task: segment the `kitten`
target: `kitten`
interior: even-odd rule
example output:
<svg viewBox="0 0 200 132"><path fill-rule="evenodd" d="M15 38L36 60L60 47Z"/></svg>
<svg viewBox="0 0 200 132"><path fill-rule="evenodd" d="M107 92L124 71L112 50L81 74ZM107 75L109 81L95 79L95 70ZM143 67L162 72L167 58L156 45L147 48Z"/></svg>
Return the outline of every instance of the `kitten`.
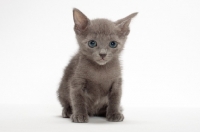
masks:
<svg viewBox="0 0 200 132"><path fill-rule="evenodd" d="M122 85L121 73L121 69L119 59L119 55L123 48L128 34L129 34L129 26L131 19L137 15L137 13L134 13L126 17L115 22L105 19L101 19L89 20L81 11L77 9L73 9L73 16L75 25L74 30L76 34L76 38L79 45L79 51L71 60L64 72L64 75L61 81L60 86L57 92L58 94L58 98L63 108L62 117L67 118L71 118L72 122L88 122L88 116L102 116L106 117L108 121L118 122L123 121L124 117L121 111L120 106L120 102L122 91L121 85Z"/></svg>

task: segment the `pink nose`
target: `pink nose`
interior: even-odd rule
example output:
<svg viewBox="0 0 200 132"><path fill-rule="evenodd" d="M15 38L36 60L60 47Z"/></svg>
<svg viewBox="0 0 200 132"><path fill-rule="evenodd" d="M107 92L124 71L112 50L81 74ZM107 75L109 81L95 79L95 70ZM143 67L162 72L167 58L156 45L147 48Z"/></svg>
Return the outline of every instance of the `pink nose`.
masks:
<svg viewBox="0 0 200 132"><path fill-rule="evenodd" d="M101 59L105 58L106 54L98 54L103 58Z"/></svg>

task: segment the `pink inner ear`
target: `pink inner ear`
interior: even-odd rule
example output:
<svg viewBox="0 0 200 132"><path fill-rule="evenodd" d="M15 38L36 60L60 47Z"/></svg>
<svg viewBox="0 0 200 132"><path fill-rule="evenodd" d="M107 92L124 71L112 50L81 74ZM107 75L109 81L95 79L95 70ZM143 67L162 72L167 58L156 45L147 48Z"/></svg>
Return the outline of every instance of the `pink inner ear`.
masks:
<svg viewBox="0 0 200 132"><path fill-rule="evenodd" d="M75 30L80 32L81 30L77 24L75 24L74 28Z"/></svg>
<svg viewBox="0 0 200 132"><path fill-rule="evenodd" d="M117 21L115 23L119 28L124 29L128 29L129 28L129 24L130 24L132 18L136 16L138 13L136 12L137 13L133 13L128 16Z"/></svg>
<svg viewBox="0 0 200 132"><path fill-rule="evenodd" d="M86 29L88 24L87 23L87 22L83 23L78 24L80 23L75 24L75 28L74 26L75 30L81 31L80 32L85 30ZM83 24L84 24L84 25L83 26Z"/></svg>
<svg viewBox="0 0 200 132"><path fill-rule="evenodd" d="M74 9L74 17L75 29L79 30L79 31L83 30L87 27L89 19L88 21L88 19L83 13L76 9L75 11Z"/></svg>

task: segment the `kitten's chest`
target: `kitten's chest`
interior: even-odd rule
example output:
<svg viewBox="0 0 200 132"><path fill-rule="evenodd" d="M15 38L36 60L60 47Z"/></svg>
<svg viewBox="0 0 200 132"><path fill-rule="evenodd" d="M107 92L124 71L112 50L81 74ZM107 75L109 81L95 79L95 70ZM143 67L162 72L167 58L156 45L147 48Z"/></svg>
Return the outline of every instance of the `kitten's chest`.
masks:
<svg viewBox="0 0 200 132"><path fill-rule="evenodd" d="M111 88L113 83L115 79L120 77L120 72L118 71L117 73L117 66L116 68L112 68L103 67L99 68L87 68L89 69L82 70L82 75L81 73L82 78L86 79L86 89L89 95L93 95L95 97L102 96L106 96Z"/></svg>
<svg viewBox="0 0 200 132"><path fill-rule="evenodd" d="M120 68L118 67L112 68L108 68L104 67L102 68L89 68L85 71L83 76L88 80L101 85L102 83L102 85L105 84L109 84L109 83L114 81L115 79L120 77L121 75Z"/></svg>
<svg viewBox="0 0 200 132"><path fill-rule="evenodd" d="M95 66L97 67L90 65L82 65L80 68L79 66L75 75L75 77L77 77L82 78L86 80L86 89L89 95L96 96L96 97L100 95L101 96L103 96L107 95L109 91L112 86L113 83L116 79L121 77L121 70L119 65L105 66Z"/></svg>

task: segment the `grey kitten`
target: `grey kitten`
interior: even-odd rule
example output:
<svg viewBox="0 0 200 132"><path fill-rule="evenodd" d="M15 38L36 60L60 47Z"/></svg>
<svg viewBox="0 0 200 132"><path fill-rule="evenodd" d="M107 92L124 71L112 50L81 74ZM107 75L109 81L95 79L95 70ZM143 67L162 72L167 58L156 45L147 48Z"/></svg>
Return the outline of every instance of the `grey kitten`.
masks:
<svg viewBox="0 0 200 132"><path fill-rule="evenodd" d="M134 13L126 17L115 22L105 19L101 19L89 20L81 11L77 9L73 9L73 16L75 25L74 29L79 46L79 51L71 60L64 72L64 75L61 81L60 86L57 92L58 94L58 98L63 108L62 117L67 118L71 118L72 122L88 122L88 116L102 116L106 117L108 121L118 122L123 121L124 117L121 112L120 105L122 90L121 68L119 60L119 55L123 48L128 34L129 34L129 26L131 19L137 15L137 13Z"/></svg>

